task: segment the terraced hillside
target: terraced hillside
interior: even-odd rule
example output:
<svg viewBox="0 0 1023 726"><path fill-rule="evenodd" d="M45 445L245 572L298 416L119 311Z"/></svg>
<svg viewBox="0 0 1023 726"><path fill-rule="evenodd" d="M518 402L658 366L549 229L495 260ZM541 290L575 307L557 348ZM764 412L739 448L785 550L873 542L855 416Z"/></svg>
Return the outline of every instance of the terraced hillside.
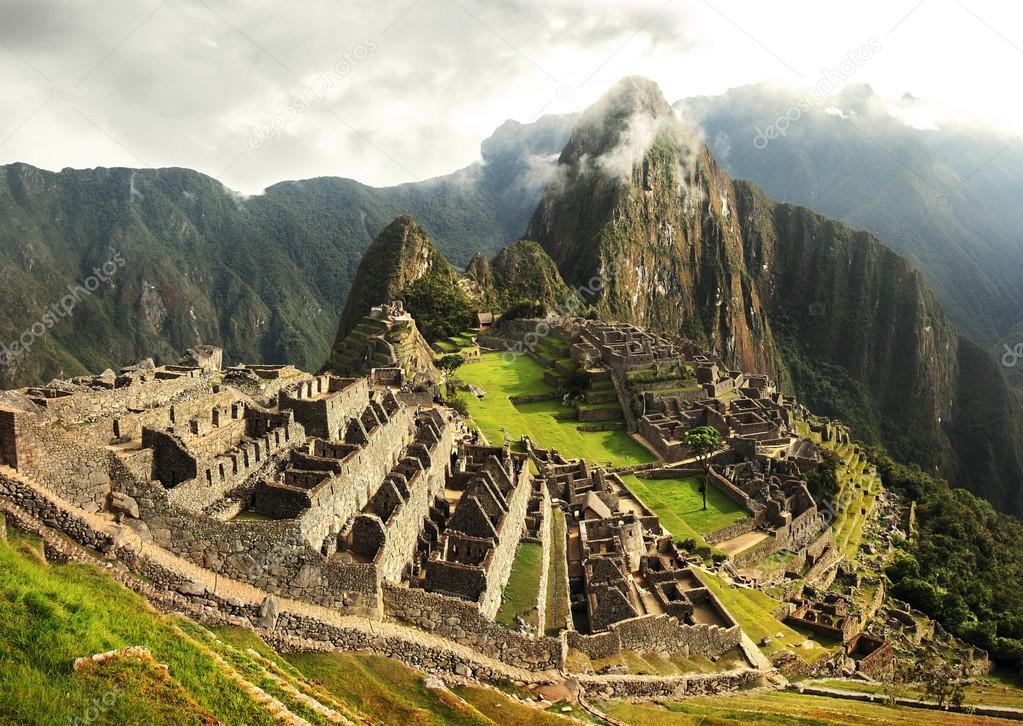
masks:
<svg viewBox="0 0 1023 726"><path fill-rule="evenodd" d="M822 440L821 436L801 422L797 422L797 432L836 454L839 463L837 473L839 492L834 501L826 503L834 517L833 526L837 546L847 558L854 559L863 539L864 527L882 489L882 484L874 467L868 462L866 454L858 444Z"/></svg>

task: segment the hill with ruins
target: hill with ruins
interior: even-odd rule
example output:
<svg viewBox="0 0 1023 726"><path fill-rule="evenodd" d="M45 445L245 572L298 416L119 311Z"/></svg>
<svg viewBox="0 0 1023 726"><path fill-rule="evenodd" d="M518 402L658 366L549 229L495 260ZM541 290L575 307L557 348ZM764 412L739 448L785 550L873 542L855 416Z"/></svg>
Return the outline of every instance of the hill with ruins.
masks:
<svg viewBox="0 0 1023 726"><path fill-rule="evenodd" d="M1023 717L1023 524L957 485L969 485L1006 511L1019 507L1019 408L992 356L958 336L919 273L877 239L801 208L775 203L753 184L732 181L674 115L652 82L631 77L582 115L523 237L496 253L447 258L428 230L404 212L380 228L356 270L338 327L299 305L308 291L348 275L297 225L291 243L264 257L245 255L268 240L259 226L282 211L210 191L191 215L177 216L172 176L95 171L89 184L130 182L122 219L95 212L120 247L92 240L96 281L68 294L97 313L96 325L113 326L137 284L152 319L170 298L145 286L165 261L159 244L150 258L131 257L139 242L119 236L171 218L196 252L189 264L170 264L183 297L163 318L193 326L186 339L212 340L188 288L212 279L222 303L252 326L231 329L253 357L205 342L176 353L157 331L158 357L112 366L100 354L88 374L35 379L0 395L0 721L263 723L623 723L788 721L811 714L823 723L1000 723ZM330 352L311 366L260 346L271 339L313 349L334 334ZM20 209L57 194L47 177L22 169L37 187L12 193ZM60 357L57 337L41 335L33 352ZM330 238L337 217L328 218L314 236ZM66 223L57 206L46 206L55 229ZM266 263L291 264L277 279Z"/></svg>
<svg viewBox="0 0 1023 726"><path fill-rule="evenodd" d="M506 703L539 719L583 711L600 720L629 709L622 699L730 693L756 684L771 693L792 677L890 679L933 656L972 684L991 677L988 653L947 632L930 616L888 591L897 580L889 565L914 517L909 501L883 487L867 453L840 423L815 416L780 390L770 376L736 370L692 340L665 337L631 325L570 317L502 320L480 331L443 400L418 392L400 367L373 367L363 376L314 375L288 365L245 364L223 367L219 348L194 349L172 366L146 362L118 371L4 392L0 409L0 508L12 543L41 543L44 561L98 565L159 610L186 616L136 630L136 650L120 648L76 665L98 684L125 667L165 675L182 707L225 717L240 710L323 722L372 721L301 655L280 659L245 630L284 654L368 652L397 659L432 683L449 684L470 706L487 685L515 681L520 700ZM602 462L579 456L572 443L553 446L545 426L524 437L495 430L484 413L489 400L542 418L541 406L561 406L580 420L561 423L618 451L628 438L643 463ZM663 492L686 490L704 469L686 449L685 432L697 426L717 430L722 446L704 466L713 520L664 504ZM230 705L202 690L192 673L150 634L168 629L216 665L216 674L248 695ZM481 389L468 421L453 408L460 382L497 363L522 388L514 403ZM836 491L818 489L814 475L832 456L841 461ZM513 342L546 325L536 348L507 356ZM80 681L75 675L57 707L74 709ZM370 313L389 320L408 316L397 301ZM126 687L147 708L172 707L139 692L139 680ZM525 381L533 367L542 369L542 394ZM19 577L45 577L21 562L12 565ZM762 709L783 708L768 698Z"/></svg>

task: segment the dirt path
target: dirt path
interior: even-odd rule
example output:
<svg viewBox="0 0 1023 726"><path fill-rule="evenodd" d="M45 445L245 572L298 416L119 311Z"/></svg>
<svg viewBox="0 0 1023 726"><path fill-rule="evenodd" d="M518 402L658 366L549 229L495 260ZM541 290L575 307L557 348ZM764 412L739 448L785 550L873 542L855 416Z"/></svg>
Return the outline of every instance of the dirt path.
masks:
<svg viewBox="0 0 1023 726"><path fill-rule="evenodd" d="M746 550L754 546L770 536L769 534L759 531L752 531L718 543L715 547L728 555L732 555Z"/></svg>

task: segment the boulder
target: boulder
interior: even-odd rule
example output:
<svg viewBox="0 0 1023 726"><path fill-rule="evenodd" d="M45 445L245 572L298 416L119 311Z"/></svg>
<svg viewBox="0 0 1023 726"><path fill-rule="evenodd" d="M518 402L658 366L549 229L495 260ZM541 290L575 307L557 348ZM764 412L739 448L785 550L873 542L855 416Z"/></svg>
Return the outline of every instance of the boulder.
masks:
<svg viewBox="0 0 1023 726"><path fill-rule="evenodd" d="M207 593L207 589L202 583L190 580L177 585L175 589L180 593L186 595L201 596Z"/></svg>
<svg viewBox="0 0 1023 726"><path fill-rule="evenodd" d="M143 521L139 519L128 519L124 524L138 535L143 542L151 542L153 538L152 534L147 524Z"/></svg>
<svg viewBox="0 0 1023 726"><path fill-rule="evenodd" d="M274 595L268 595L263 601L260 606L257 618L253 624L257 627L272 630L276 625L279 616L280 608L278 598Z"/></svg>
<svg viewBox="0 0 1023 726"><path fill-rule="evenodd" d="M122 492L113 491L109 494L108 501L108 510L115 514L123 514L133 518L138 519L140 515L138 504L133 498Z"/></svg>

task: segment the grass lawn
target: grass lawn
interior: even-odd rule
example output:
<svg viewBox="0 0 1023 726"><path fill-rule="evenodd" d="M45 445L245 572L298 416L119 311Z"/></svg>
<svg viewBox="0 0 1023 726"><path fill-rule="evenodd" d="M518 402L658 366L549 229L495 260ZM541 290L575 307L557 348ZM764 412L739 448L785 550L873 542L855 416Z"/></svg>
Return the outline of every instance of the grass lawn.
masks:
<svg viewBox="0 0 1023 726"><path fill-rule="evenodd" d="M455 693L496 724L504 726L566 726L572 722L554 713L531 707L511 701L493 689L481 687L458 686L453 689Z"/></svg>
<svg viewBox="0 0 1023 726"><path fill-rule="evenodd" d="M176 626L177 620L154 612L144 600L92 566L82 564L46 565L34 551L31 539L14 536L11 543L0 541L0 723L35 724L65 723L86 718L90 708L101 708L94 721L105 723L148 723L199 724L212 722L266 724L276 723L269 712L252 700L198 643L182 638ZM147 646L156 662L168 665L170 680L163 680L155 668L138 661L118 660L77 673L72 670L73 659L132 645Z"/></svg>
<svg viewBox="0 0 1023 726"><path fill-rule="evenodd" d="M508 582L502 594L502 603L496 617L496 621L512 628L516 627L516 615L534 627L538 626L536 605L539 591L539 581L542 567L543 549L541 545L530 542L521 542L518 546Z"/></svg>
<svg viewBox="0 0 1023 726"><path fill-rule="evenodd" d="M760 647L763 653L769 657L776 652L790 648L806 661L813 661L825 654L828 650L815 643L812 649L804 649L801 644L806 640L806 636L789 627L775 618L772 613L783 604L759 590L733 587L714 575L701 571L697 575L738 622L744 632L758 645L764 636L768 636L773 640L770 645ZM782 632L782 638L775 637Z"/></svg>
<svg viewBox="0 0 1023 726"><path fill-rule="evenodd" d="M1023 689L1020 682L1009 677L996 674L978 677L979 683L966 686L964 704L969 705L987 705L1023 708ZM885 690L883 684L860 681L853 679L842 679L837 678L806 681L807 686L818 686L856 692L883 694ZM894 691L897 696L925 700L934 700L928 697L924 688L914 685L899 684Z"/></svg>
<svg viewBox="0 0 1023 726"><path fill-rule="evenodd" d="M287 660L307 677L317 680L329 692L377 723L434 726L451 725L464 726L489 726L492 722L476 709L468 706L450 692L425 688L422 675L398 662L382 656L370 656L345 653L304 653L287 655Z"/></svg>
<svg viewBox="0 0 1023 726"><path fill-rule="evenodd" d="M708 489L708 509L704 512L702 495L699 491L701 477L695 476L664 479L645 479L632 475L622 475L622 479L629 488L659 516L662 525L677 539L693 538L700 544L704 544L703 536L735 522L748 516L748 512L714 486Z"/></svg>
<svg viewBox="0 0 1023 726"><path fill-rule="evenodd" d="M555 507L552 511L552 524L550 534L552 538L552 545L550 549L551 560L547 584L546 622L544 627L547 635L557 635L565 625L569 614L568 592L566 591L567 575L566 544L566 523L564 513Z"/></svg>
<svg viewBox="0 0 1023 726"><path fill-rule="evenodd" d="M457 374L465 383L479 386L487 393L483 401L467 396L470 415L476 424L491 442L497 444L503 440L504 428L515 441L526 434L540 447L557 449L565 458L583 458L598 465L628 466L654 461L655 457L621 429L595 432L578 431L578 420L556 420L553 414L572 413L573 409L564 407L557 400L515 405L510 402L509 397L552 393L556 390L543 379L544 368L526 355L515 356L513 361L505 362L499 353L483 354L478 361L471 361L459 368Z"/></svg>
<svg viewBox="0 0 1023 726"><path fill-rule="evenodd" d="M806 695L790 692L763 692L756 693L690 698L680 702L661 701L636 704L614 701L597 703L598 708L615 718L635 726L686 726L700 724L791 724L799 726L814 726L828 724L845 724L859 726L866 724L892 724L899 726L938 724L945 726L956 726L979 723L1015 723L999 719L980 719L969 715L890 706Z"/></svg>

